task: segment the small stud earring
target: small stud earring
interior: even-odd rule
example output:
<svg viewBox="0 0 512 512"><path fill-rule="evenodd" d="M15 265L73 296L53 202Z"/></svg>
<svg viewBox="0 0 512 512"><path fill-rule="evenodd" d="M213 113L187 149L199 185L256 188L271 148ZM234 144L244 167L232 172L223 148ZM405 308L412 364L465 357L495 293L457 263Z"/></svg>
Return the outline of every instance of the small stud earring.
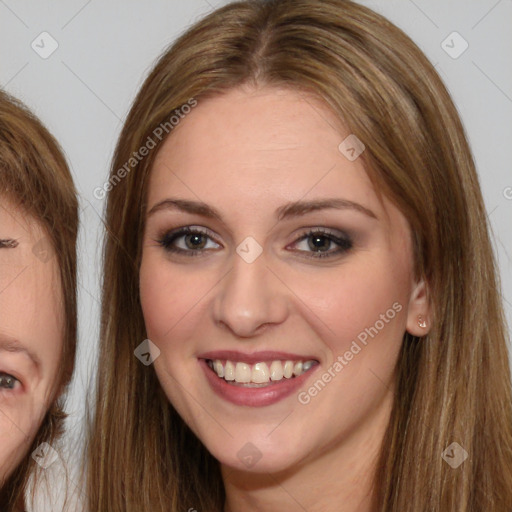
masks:
<svg viewBox="0 0 512 512"><path fill-rule="evenodd" d="M419 315L418 318L418 323L419 327L424 328L426 328L427 324L425 318L424 320L423 316Z"/></svg>

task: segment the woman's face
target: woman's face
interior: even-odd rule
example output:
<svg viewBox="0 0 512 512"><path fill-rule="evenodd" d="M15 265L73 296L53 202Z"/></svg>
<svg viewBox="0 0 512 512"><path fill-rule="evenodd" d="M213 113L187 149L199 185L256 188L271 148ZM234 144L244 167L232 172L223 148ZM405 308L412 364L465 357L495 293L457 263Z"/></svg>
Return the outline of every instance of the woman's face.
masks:
<svg viewBox="0 0 512 512"><path fill-rule="evenodd" d="M393 389L393 372L405 330L422 336L416 315L426 314L424 285L414 281L412 248L406 218L389 202L380 203L351 140L338 147L350 133L342 130L331 112L314 98L286 90L264 88L257 90L238 89L203 101L178 125L159 151L150 176L140 279L141 299L148 337L161 351L153 364L166 395L186 422L221 464L250 471L281 471L334 453L357 460L375 450L389 418Z"/></svg>
<svg viewBox="0 0 512 512"><path fill-rule="evenodd" d="M0 205L0 435L2 440L0 444L0 484L5 480L26 455L52 399L63 342L63 322L61 288L56 257L43 230L35 220L25 215L6 200L1 198Z"/></svg>

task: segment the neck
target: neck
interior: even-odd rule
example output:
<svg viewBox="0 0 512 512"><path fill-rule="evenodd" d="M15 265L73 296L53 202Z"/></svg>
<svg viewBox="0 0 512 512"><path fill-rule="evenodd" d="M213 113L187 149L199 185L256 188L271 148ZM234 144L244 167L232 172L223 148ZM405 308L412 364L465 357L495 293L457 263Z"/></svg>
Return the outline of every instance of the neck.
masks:
<svg viewBox="0 0 512 512"><path fill-rule="evenodd" d="M322 448L322 452L313 457L309 456L289 469L276 473L254 473L221 466L226 495L225 512L235 512L305 510L309 512L374 512L373 487L376 467L383 439L388 424L392 397L388 395L379 409L364 425L357 426L352 433Z"/></svg>

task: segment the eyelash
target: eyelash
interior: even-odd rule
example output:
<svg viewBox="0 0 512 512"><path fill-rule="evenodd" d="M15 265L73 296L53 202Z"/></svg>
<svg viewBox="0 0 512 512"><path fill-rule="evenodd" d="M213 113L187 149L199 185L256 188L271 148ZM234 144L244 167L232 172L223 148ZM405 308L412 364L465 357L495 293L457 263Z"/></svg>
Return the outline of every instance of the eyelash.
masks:
<svg viewBox="0 0 512 512"><path fill-rule="evenodd" d="M322 228L314 228L303 234L300 238L296 240L295 244L315 235L318 238L326 238L330 241L338 245L339 249L329 252L322 251L316 252L312 252L310 258L316 259L333 257L339 254L347 252L352 249L353 243L351 239L346 235L342 238L336 236ZM206 249L192 250L186 250L174 247L172 244L178 239L187 235L201 235L210 238L212 238L208 232L201 229L193 229L189 227L184 227L177 230L166 233L156 241L168 252L173 253L182 254L187 256L194 257L202 255ZM303 253L308 251L299 251Z"/></svg>
<svg viewBox="0 0 512 512"><path fill-rule="evenodd" d="M4 372L0 372L0 390L12 391L15 389L16 383L20 383L21 385L20 381L13 376ZM10 380L14 381L13 386L14 387L4 387L4 383L5 383Z"/></svg>

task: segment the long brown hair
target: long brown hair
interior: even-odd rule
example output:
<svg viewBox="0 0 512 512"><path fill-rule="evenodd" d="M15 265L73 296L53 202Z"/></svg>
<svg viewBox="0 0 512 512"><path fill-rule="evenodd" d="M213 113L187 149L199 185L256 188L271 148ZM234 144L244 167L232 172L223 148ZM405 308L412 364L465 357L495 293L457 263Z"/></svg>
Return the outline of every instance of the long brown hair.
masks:
<svg viewBox="0 0 512 512"><path fill-rule="evenodd" d="M34 114L21 102L0 89L0 200L6 200L34 219L43 227L56 255L60 272L65 320L61 361L56 379L56 388L59 395L55 397L29 449L28 454L3 485L0 494L0 510L25 509L24 496L27 491L30 477L35 476L36 483L39 468L29 454L43 442L52 443L62 434L66 414L63 409L63 391L69 382L74 368L77 330L76 273L76 243L78 227L78 202L75 187L63 153L57 142ZM32 498L36 491L32 486Z"/></svg>
<svg viewBox="0 0 512 512"><path fill-rule="evenodd" d="M88 481L90 511L124 512L186 510L222 511L224 495L218 464L181 420L161 390L152 367L144 367L132 353L146 336L138 289L147 182L158 147L173 130L167 129L161 138L154 136L176 109L246 83L274 87L289 87L317 95L338 117L367 147L362 157L375 188L391 199L408 219L414 241L416 274L428 282L434 324L429 334L420 340L405 333L396 371L397 387L390 421L384 438L375 486L375 509L384 512L503 512L512 510L512 401L505 326L495 261L488 232L486 213L471 152L455 106L435 69L411 39L386 19L367 8L347 0L250 0L227 4L191 27L161 56L138 93L118 141L108 185L101 336L95 417L90 425ZM453 441L461 445L470 456L457 470L447 465L441 454ZM155 147L142 159L129 161L151 139Z"/></svg>

